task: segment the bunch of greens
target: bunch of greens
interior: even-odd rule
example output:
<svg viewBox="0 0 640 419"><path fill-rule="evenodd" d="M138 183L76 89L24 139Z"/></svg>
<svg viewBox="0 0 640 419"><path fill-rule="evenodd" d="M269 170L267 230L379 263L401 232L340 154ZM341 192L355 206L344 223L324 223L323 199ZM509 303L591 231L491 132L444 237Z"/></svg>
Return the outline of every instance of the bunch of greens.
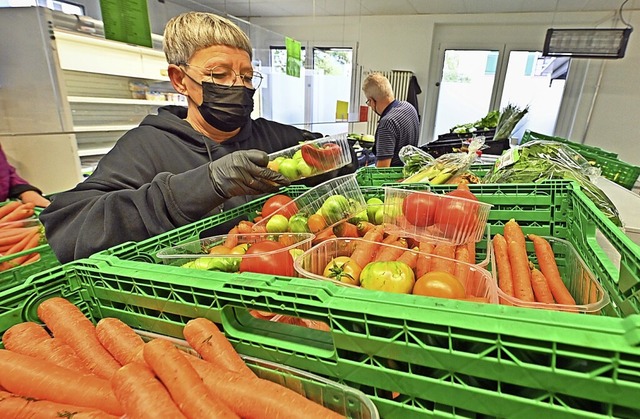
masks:
<svg viewBox="0 0 640 419"><path fill-rule="evenodd" d="M521 109L517 106L510 103L501 111L496 127L496 131L493 138L495 140L503 140L509 137L522 118L527 114L529 109L528 104L525 108Z"/></svg>
<svg viewBox="0 0 640 419"><path fill-rule="evenodd" d="M551 179L565 179L575 181L580 185L583 191L610 220L617 226L621 225L618 212L615 206L605 193L592 183L589 176L599 175L598 170L592 167L586 159L565 144L549 141L535 140L506 151L482 180L482 183L536 183Z"/></svg>
<svg viewBox="0 0 640 419"><path fill-rule="evenodd" d="M471 133L475 132L479 130L485 130L496 127L501 113L497 110L492 110L485 116L481 119L473 123L469 123L459 124L451 128L450 132L453 133L463 134L464 133Z"/></svg>
<svg viewBox="0 0 640 419"><path fill-rule="evenodd" d="M417 147L410 145L402 147L399 152L399 157L403 164L403 176L408 177L417 172L427 165L431 164L434 160L434 157Z"/></svg>

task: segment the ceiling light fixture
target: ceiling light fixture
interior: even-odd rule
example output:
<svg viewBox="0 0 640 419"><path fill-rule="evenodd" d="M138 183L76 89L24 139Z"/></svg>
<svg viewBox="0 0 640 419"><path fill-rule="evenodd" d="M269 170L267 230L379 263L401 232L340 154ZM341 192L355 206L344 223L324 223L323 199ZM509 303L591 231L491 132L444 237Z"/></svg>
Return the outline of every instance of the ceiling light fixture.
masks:
<svg viewBox="0 0 640 419"><path fill-rule="evenodd" d="M624 0L619 10L620 19L628 27L622 28L567 29L557 29L551 28L547 30L543 51L543 56L561 56L575 58L588 58L615 59L624 57L630 35L633 30L632 26L625 22L622 16L622 8L628 0Z"/></svg>

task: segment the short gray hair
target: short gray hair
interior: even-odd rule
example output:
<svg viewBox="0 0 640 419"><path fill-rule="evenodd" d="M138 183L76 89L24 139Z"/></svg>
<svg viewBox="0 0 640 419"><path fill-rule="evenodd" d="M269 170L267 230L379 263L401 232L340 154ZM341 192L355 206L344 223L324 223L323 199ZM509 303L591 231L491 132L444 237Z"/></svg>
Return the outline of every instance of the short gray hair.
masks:
<svg viewBox="0 0 640 419"><path fill-rule="evenodd" d="M389 81L385 76L380 73L372 73L367 76L363 82L362 89L366 96L373 98L375 100L379 100L385 98L391 100L395 99L394 93L391 85Z"/></svg>
<svg viewBox="0 0 640 419"><path fill-rule="evenodd" d="M168 63L179 65L185 63L199 50L215 45L223 45L241 49L247 52L252 59L252 48L248 36L233 22L223 17L214 14L201 12L187 12L174 17L165 26L163 42L163 48Z"/></svg>

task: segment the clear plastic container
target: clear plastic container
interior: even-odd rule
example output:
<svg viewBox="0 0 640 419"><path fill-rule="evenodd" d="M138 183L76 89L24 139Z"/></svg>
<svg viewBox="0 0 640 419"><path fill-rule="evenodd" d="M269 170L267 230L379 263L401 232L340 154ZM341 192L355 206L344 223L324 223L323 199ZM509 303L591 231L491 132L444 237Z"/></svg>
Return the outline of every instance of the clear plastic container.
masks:
<svg viewBox="0 0 640 419"><path fill-rule="evenodd" d="M295 259L294 266L300 276L311 279L332 281L337 284L350 287L359 287L353 284L348 277L344 282L323 276L324 269L334 258L342 256L351 256L356 246L362 243L372 244L372 242L359 238L334 238L322 242L314 246ZM453 265L455 274L465 288L467 299L486 302L497 304L498 300L497 287L491 273L482 267L435 255L426 254L416 250L409 250L419 256L425 257L429 265L433 265L435 260L446 261ZM381 243L376 243L376 252L384 248L397 248L397 246ZM416 269L414 267L414 276L417 281ZM410 249L401 248L403 252Z"/></svg>
<svg viewBox="0 0 640 419"><path fill-rule="evenodd" d="M488 216L492 205L477 201L444 194L438 194L426 191L384 187L385 196L384 201L384 214L385 232L413 238L420 241L424 241L457 245L466 243L471 241L476 242L482 240L486 228Z"/></svg>
<svg viewBox="0 0 640 419"><path fill-rule="evenodd" d="M353 388L299 369L249 356L239 355L259 378L268 380L294 391L310 400L315 402L349 419L380 419L379 413L374 403L361 391ZM146 341L154 339L164 339L170 341L178 348L195 356L200 356L189 345L185 340L173 338L149 332L135 331Z"/></svg>
<svg viewBox="0 0 640 419"><path fill-rule="evenodd" d="M356 179L356 174L351 174L329 180L310 189L269 216L254 224L254 228L265 229L269 221L274 215L294 213L307 218L314 214L320 214L324 219L327 227L332 226L343 220L365 211L367 205Z"/></svg>
<svg viewBox="0 0 640 419"><path fill-rule="evenodd" d="M585 263L571 243L562 239L551 237L544 237L550 244L553 250L561 277L564 283L576 302L576 305L556 304L549 304L538 302L528 302L508 295L498 288L498 294L499 298L514 306L523 307L549 309L572 312L589 313L597 312L611 302L609 296L592 272ZM491 269L494 280L498 285L498 277L496 263L493 250L491 253ZM538 268L537 260L535 253L529 252L530 260Z"/></svg>
<svg viewBox="0 0 640 419"><path fill-rule="evenodd" d="M243 259L261 259L267 257L276 257L282 252L291 252L294 259L297 255L295 250L300 253L310 248L314 235L309 233L281 233L277 234L263 233L249 233L251 234L220 235L202 239L163 249L157 253L157 257L162 260L164 264L204 270L212 270L228 272L237 272ZM231 253L233 247L258 243L266 240L277 241L286 246L281 249L253 254ZM227 243L229 253L213 254L209 253L212 248L225 245ZM245 247L242 251L247 251Z"/></svg>
<svg viewBox="0 0 640 419"><path fill-rule="evenodd" d="M340 134L310 141L273 153L269 154L269 167L275 171L279 172L292 181L307 178L338 169L350 163L352 159L350 148L347 138L347 134Z"/></svg>

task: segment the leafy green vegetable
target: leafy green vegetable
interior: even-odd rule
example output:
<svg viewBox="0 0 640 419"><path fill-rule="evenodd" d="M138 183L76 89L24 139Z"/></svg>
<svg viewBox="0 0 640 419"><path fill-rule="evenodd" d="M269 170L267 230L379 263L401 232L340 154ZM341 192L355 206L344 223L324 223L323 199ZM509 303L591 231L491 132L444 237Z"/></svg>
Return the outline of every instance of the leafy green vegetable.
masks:
<svg viewBox="0 0 640 419"><path fill-rule="evenodd" d="M565 179L576 181L581 187L583 191L610 220L617 226L621 225L618 212L615 206L605 193L593 184L589 178L590 175L594 174L594 170L582 156L572 149L564 144L551 141L532 141L511 149L504 153L483 179L482 183L535 183L542 182L548 179Z"/></svg>
<svg viewBox="0 0 640 419"><path fill-rule="evenodd" d="M485 116L481 119L473 123L469 123L459 124L449 130L453 133L471 133L475 132L479 130L485 130L493 128L497 126L500 115L500 112L497 110L492 110Z"/></svg>
<svg viewBox="0 0 640 419"><path fill-rule="evenodd" d="M509 137L514 129L520 121L528 112L528 105L523 109L521 109L517 106L509 103L501 112L496 128L496 131L493 138L495 140L503 140Z"/></svg>

